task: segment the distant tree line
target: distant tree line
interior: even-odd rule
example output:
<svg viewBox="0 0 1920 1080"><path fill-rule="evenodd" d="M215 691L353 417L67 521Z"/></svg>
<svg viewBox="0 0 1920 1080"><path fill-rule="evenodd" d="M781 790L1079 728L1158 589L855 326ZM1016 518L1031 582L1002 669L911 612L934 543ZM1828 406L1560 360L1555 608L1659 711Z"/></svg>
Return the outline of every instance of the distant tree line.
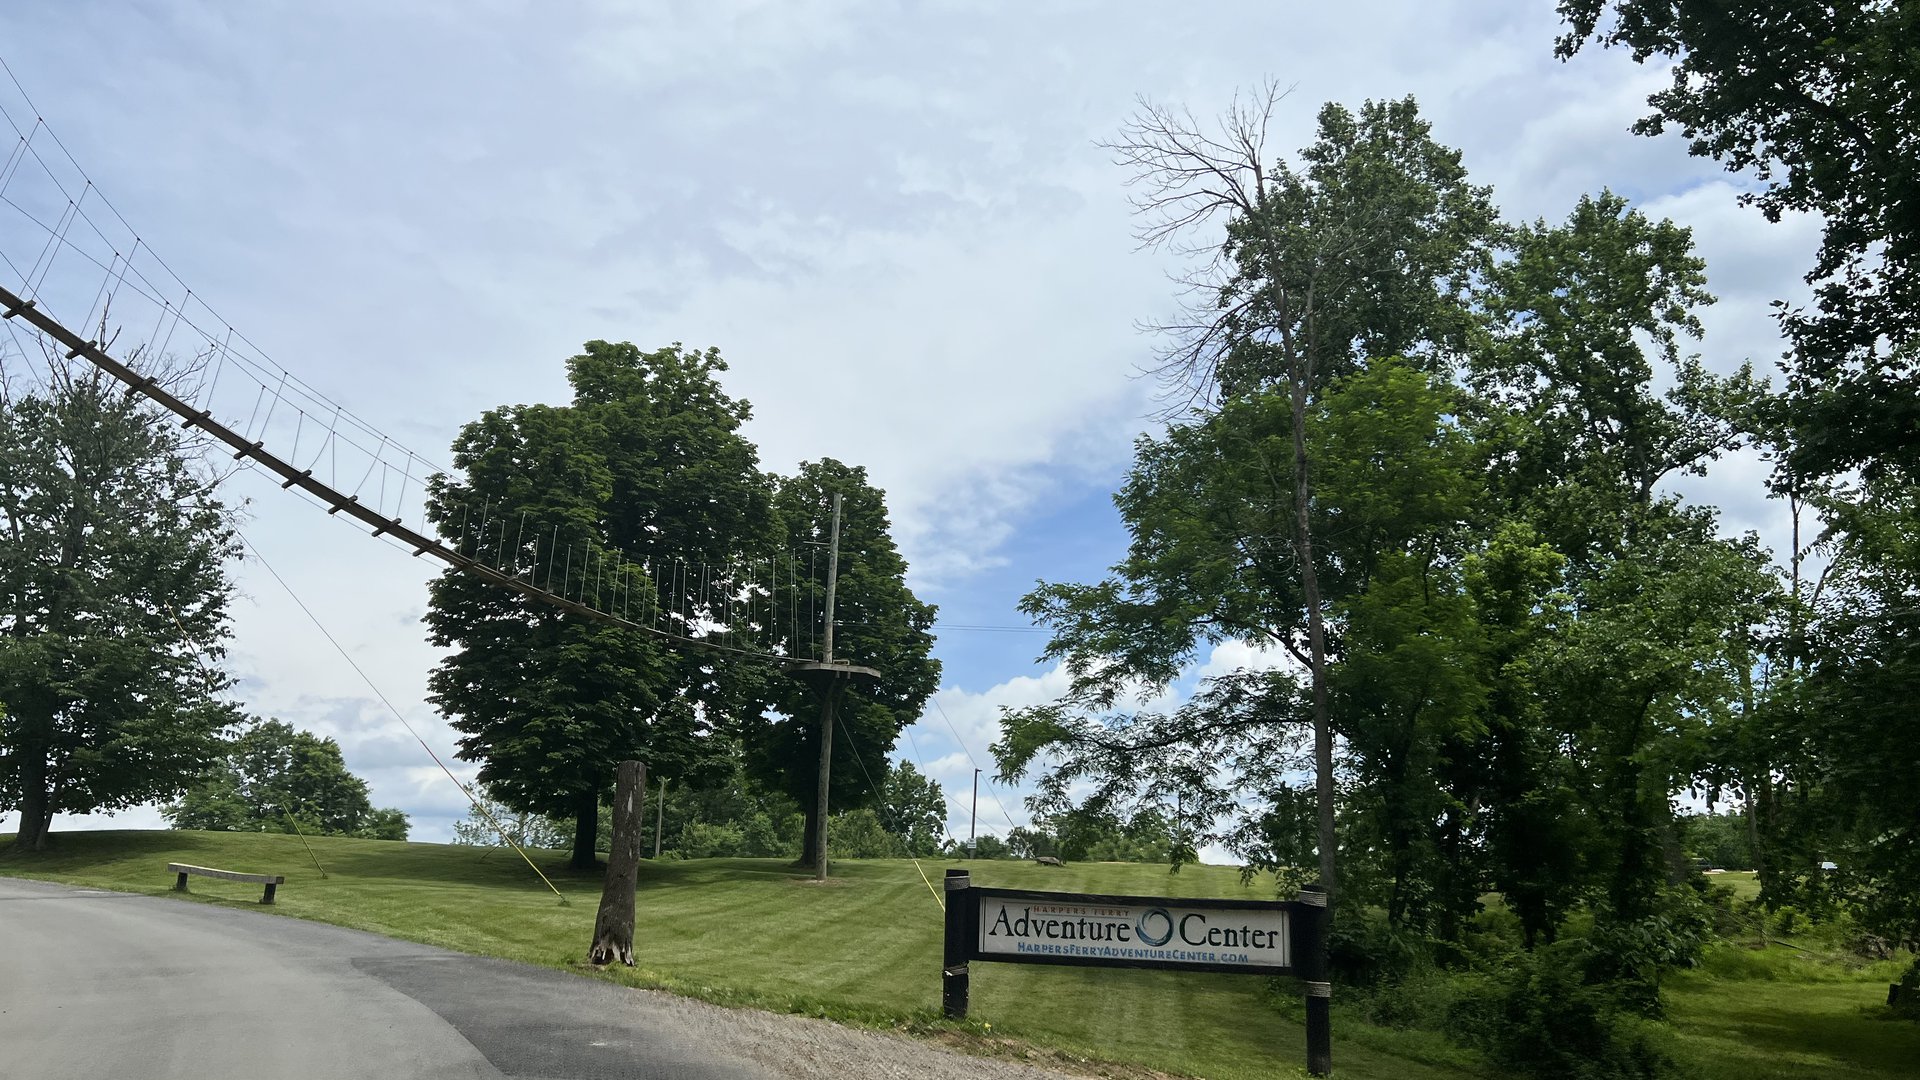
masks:
<svg viewBox="0 0 1920 1080"><path fill-rule="evenodd" d="M801 860L806 819L798 804L783 792L762 787L748 775L738 759L734 770L699 785L666 783L663 814L659 784L650 787L647 797L643 851L651 855L657 834L662 858L777 858ZM953 850L945 834L946 801L938 782L924 776L908 761L890 764L880 778L881 790L871 803L834 814L829 820L830 842L837 858L935 857ZM454 844L485 846L500 845L502 830L517 844L539 848L569 848L573 839L572 822L512 809L491 798L454 826ZM599 850L603 851L611 828L603 808Z"/></svg>
<svg viewBox="0 0 1920 1080"><path fill-rule="evenodd" d="M388 840L406 840L409 826L407 815L395 808L373 808L366 782L348 771L337 743L276 720L255 721L226 747L223 755L190 786L179 800L162 809L172 828L220 831L299 832L314 835L352 836Z"/></svg>

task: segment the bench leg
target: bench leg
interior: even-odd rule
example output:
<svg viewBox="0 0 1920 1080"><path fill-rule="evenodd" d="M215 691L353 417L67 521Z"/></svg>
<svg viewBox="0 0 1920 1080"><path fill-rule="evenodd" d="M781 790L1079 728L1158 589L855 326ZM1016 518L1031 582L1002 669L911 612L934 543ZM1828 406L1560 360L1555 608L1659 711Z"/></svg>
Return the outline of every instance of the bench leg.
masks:
<svg viewBox="0 0 1920 1080"><path fill-rule="evenodd" d="M174 891L188 892L188 873L178 873L177 880Z"/></svg>
<svg viewBox="0 0 1920 1080"><path fill-rule="evenodd" d="M264 905L271 905L275 902L276 884L272 883L267 883L264 887L264 894L260 903Z"/></svg>

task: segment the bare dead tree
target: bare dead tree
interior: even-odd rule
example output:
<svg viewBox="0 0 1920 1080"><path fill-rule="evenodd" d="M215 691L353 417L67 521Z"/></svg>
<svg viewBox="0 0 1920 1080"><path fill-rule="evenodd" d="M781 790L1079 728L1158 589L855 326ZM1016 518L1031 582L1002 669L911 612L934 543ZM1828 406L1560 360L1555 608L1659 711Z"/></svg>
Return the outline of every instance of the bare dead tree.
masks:
<svg viewBox="0 0 1920 1080"><path fill-rule="evenodd" d="M1292 537L1304 607L1312 697L1320 877L1330 894L1336 887L1333 750L1327 687L1326 633L1311 527L1312 473L1307 441L1307 407L1322 364L1317 307L1321 279L1353 243L1354 232L1337 222L1312 223L1312 194L1283 161L1266 161L1267 132L1276 106L1291 92L1270 81L1244 97L1238 95L1214 125L1204 125L1189 111L1143 100L1117 140L1103 144L1130 173L1127 183L1141 224L1135 234L1143 247L1170 251L1187 259L1192 268L1175 278L1184 293L1181 317L1144 328L1163 337L1155 371L1179 412L1213 404L1226 389L1225 366L1250 352L1275 353L1291 408L1292 459L1289 477L1295 518ZM1309 228L1280 243L1275 216L1281 210L1309 218ZM1225 225L1224 237L1195 237L1218 222Z"/></svg>
<svg viewBox="0 0 1920 1080"><path fill-rule="evenodd" d="M1219 362L1234 346L1233 336L1255 297L1243 295L1228 301L1229 284L1236 266L1225 237L1196 236L1222 220L1255 220L1267 200L1266 138L1273 111L1291 91L1269 81L1245 97L1238 95L1210 132L1186 107L1175 108L1143 98L1116 140L1098 144L1112 153L1114 163L1128 171L1129 200L1140 223L1134 234L1143 249L1165 250L1187 260L1190 266L1170 276L1181 292L1182 310L1174 319L1141 323L1140 328L1164 340L1151 373L1161 379L1169 400L1168 415L1212 403Z"/></svg>

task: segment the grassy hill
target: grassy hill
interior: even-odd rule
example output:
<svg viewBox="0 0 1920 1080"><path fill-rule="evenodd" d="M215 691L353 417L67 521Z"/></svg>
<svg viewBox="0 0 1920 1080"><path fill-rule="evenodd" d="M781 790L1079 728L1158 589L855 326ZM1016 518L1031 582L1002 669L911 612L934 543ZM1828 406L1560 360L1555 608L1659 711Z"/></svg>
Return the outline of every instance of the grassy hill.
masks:
<svg viewBox="0 0 1920 1080"><path fill-rule="evenodd" d="M1272 998L1257 977L975 964L972 979L972 1024L964 1031L937 1021L942 916L934 893L911 861L843 861L824 887L775 860L701 860L642 864L636 938L639 968L599 976L712 1000L912 1029L989 1052L1018 1052L1025 1043L1078 1057L1218 1078L1282 1076L1302 1062L1304 1037L1294 1001ZM512 851L329 838L310 841L328 876L322 877L295 836L192 832L106 832L61 834L45 854L15 853L0 839L0 873L160 895L169 891L168 860L288 876L274 911L469 952L582 971L599 891L597 877L568 873L561 853L534 854L571 903L563 907ZM1785 959L1763 965L1720 964L1681 981L1673 995L1681 1042L1698 1056L1703 1074L1733 1077L1895 1077L1920 1060L1920 1026L1875 1019L1870 1008L1886 983L1874 973L1799 972ZM1271 898L1271 881L1245 883L1229 868L1091 864L1055 869L1014 862L968 863L978 884L1108 893ZM1489 1075L1474 1057L1426 1033L1373 1027L1342 1015L1336 996L1335 1063L1341 1077L1406 1080ZM253 906L258 888L195 878L194 901ZM934 889L947 863L924 863Z"/></svg>

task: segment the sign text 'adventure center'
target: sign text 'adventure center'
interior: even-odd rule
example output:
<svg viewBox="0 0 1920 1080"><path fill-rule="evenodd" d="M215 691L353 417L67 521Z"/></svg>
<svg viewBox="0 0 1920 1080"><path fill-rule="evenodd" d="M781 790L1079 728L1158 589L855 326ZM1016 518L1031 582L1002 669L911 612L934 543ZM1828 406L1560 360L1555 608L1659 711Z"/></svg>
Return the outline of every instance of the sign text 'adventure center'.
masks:
<svg viewBox="0 0 1920 1080"><path fill-rule="evenodd" d="M983 959L1005 956L1121 961L1172 966L1202 965L1273 969L1276 973L1290 969L1290 911L1277 905L1248 908L1197 907L1159 901L1129 903L1040 901L988 894L979 897L977 956Z"/></svg>

